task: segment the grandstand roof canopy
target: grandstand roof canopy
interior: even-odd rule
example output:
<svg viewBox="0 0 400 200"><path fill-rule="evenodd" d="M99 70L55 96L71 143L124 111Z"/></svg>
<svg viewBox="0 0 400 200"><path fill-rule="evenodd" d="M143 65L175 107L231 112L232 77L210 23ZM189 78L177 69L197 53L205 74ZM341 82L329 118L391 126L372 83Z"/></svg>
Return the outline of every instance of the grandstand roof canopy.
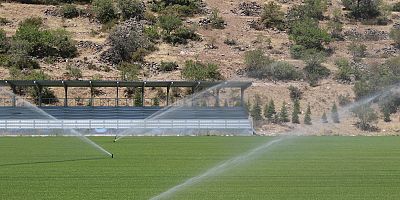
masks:
<svg viewBox="0 0 400 200"><path fill-rule="evenodd" d="M220 87L235 88L240 88L245 89L251 86L252 82L241 82L237 81L221 82L195 81L119 81L97 80L0 80L0 86L25 87L33 86L50 87L196 87L207 88L215 86L226 82L226 86L222 85Z"/></svg>

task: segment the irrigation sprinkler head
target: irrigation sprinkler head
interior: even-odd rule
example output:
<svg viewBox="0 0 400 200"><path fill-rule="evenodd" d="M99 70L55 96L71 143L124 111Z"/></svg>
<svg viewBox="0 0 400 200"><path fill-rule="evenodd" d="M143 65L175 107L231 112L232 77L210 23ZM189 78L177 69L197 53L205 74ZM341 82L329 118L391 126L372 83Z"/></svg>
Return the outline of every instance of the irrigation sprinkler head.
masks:
<svg viewBox="0 0 400 200"><path fill-rule="evenodd" d="M111 158L114 158L114 154L111 154Z"/></svg>

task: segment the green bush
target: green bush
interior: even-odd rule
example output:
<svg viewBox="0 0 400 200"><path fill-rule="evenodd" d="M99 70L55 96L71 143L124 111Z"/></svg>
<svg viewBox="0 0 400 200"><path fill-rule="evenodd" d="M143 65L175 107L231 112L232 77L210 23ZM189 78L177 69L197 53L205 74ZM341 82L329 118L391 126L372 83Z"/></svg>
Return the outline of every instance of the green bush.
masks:
<svg viewBox="0 0 400 200"><path fill-rule="evenodd" d="M21 27L30 26L37 27L41 27L43 24L43 19L40 17L31 17L29 18L28 18L23 21L18 25Z"/></svg>
<svg viewBox="0 0 400 200"><path fill-rule="evenodd" d="M201 39L199 35L197 34L193 28L181 27L179 28L169 35L164 36L164 41L174 44L187 44L188 42L188 40L198 41Z"/></svg>
<svg viewBox="0 0 400 200"><path fill-rule="evenodd" d="M304 54L307 49L304 46L300 45L294 45L290 47L290 53L292 58L296 59L300 59L304 57Z"/></svg>
<svg viewBox="0 0 400 200"><path fill-rule="evenodd" d="M245 62L247 73L250 77L261 78L267 78L275 80L296 80L301 78L302 74L292 65L286 62L280 61L275 61L268 57L264 55L263 50L252 50L254 51L249 51L245 53Z"/></svg>
<svg viewBox="0 0 400 200"><path fill-rule="evenodd" d="M70 34L66 31L61 29L53 30L44 30L39 26L37 26L37 23L28 23L24 22L17 30L15 36L14 34L13 40L20 40L24 41L29 45L28 52L29 56L40 57L45 57L52 56L59 57L68 58L76 56L77 52L77 48L75 46L75 42L71 38Z"/></svg>
<svg viewBox="0 0 400 200"><path fill-rule="evenodd" d="M205 64L204 63L197 61L189 60L185 62L185 66L182 70L182 77L188 80L218 80L222 79L222 76L218 70L218 65L209 63Z"/></svg>
<svg viewBox="0 0 400 200"><path fill-rule="evenodd" d="M145 27L144 30L144 34L153 42L158 41L156 40L160 39L160 35L158 31L158 28L155 26L148 26L150 27Z"/></svg>
<svg viewBox="0 0 400 200"><path fill-rule="evenodd" d="M29 42L22 40L14 40L11 42L11 46L8 52L8 57L6 62L6 66L15 68L20 69L28 68L29 69L35 69L40 67L38 62L35 60L33 60L29 54L32 48Z"/></svg>
<svg viewBox="0 0 400 200"><path fill-rule="evenodd" d="M390 32L390 37L393 41L394 39L395 44L400 47L400 29L392 28Z"/></svg>
<svg viewBox="0 0 400 200"><path fill-rule="evenodd" d="M118 65L117 69L120 70L121 75L121 79L125 81L129 81L138 80L138 76L140 67L138 65L125 62L123 62Z"/></svg>
<svg viewBox="0 0 400 200"><path fill-rule="evenodd" d="M67 76L68 76L73 79L78 80L80 78L82 78L82 73L81 69L77 68L79 67L70 66L72 65L67 65L66 70L67 70L67 74L66 72Z"/></svg>
<svg viewBox="0 0 400 200"><path fill-rule="evenodd" d="M299 88L292 85L291 84L288 88L291 100L294 102L297 100L297 101L301 100L303 93Z"/></svg>
<svg viewBox="0 0 400 200"><path fill-rule="evenodd" d="M293 22L303 21L304 20L310 18L316 20L321 20L325 17L323 15L327 8L327 4L326 0L305 0L303 4L294 6L288 11L287 16L288 25L291 27Z"/></svg>
<svg viewBox="0 0 400 200"><path fill-rule="evenodd" d="M400 12L400 2L396 2L398 3L394 3L392 6L392 11L396 12Z"/></svg>
<svg viewBox="0 0 400 200"><path fill-rule="evenodd" d="M357 123L357 127L365 131L373 131L377 128L372 125L370 124L375 122L378 120L378 116L375 111L375 110L370 107L370 105L361 105L352 110L352 111L354 114L359 120Z"/></svg>
<svg viewBox="0 0 400 200"><path fill-rule="evenodd" d="M170 34L172 31L177 29L183 25L182 20L178 17L174 15L163 15L159 17L159 26L164 30L165 30L167 34Z"/></svg>
<svg viewBox="0 0 400 200"><path fill-rule="evenodd" d="M210 17L209 18L211 23L211 27L217 29L224 29L225 27L225 22L223 18L219 15L219 11L217 9L213 9L213 10Z"/></svg>
<svg viewBox="0 0 400 200"><path fill-rule="evenodd" d="M84 4L91 3L91 0L13 0L20 3L31 4L38 4L53 5L57 5L61 3L74 3L72 2L78 3L82 3Z"/></svg>
<svg viewBox="0 0 400 200"><path fill-rule="evenodd" d="M350 10L350 15L355 18L358 19L369 19L377 17L382 14L381 13L380 8L381 1L379 0L342 0L342 2L346 9Z"/></svg>
<svg viewBox="0 0 400 200"><path fill-rule="evenodd" d="M111 0L93 0L92 7L93 5L93 10L97 19L102 23L104 24L105 23L112 21L117 18L117 13L113 4L113 1Z"/></svg>
<svg viewBox="0 0 400 200"><path fill-rule="evenodd" d="M264 26L264 27L269 28L275 27L281 29L283 29L284 23L284 13L285 12L281 11L281 5L279 5L274 2L269 2L268 4L264 5L261 15L261 21Z"/></svg>
<svg viewBox="0 0 400 200"><path fill-rule="evenodd" d="M61 7L61 13L64 18L74 18L79 16L79 10L76 8L77 7L71 4L66 4Z"/></svg>
<svg viewBox="0 0 400 200"><path fill-rule="evenodd" d="M9 47L9 41L7 37L6 36L6 32L2 29L0 29L0 54L5 53L8 51Z"/></svg>
<svg viewBox="0 0 400 200"><path fill-rule="evenodd" d="M364 58L366 55L367 46L364 44L359 44L355 42L352 42L348 47L348 49L353 57L354 60L357 60L361 58Z"/></svg>
<svg viewBox="0 0 400 200"><path fill-rule="evenodd" d="M342 58L335 61L335 65L338 67L338 71L336 75L336 78L340 80L347 81L353 81L352 79L354 78L355 80L360 78L361 75L359 70L355 69L350 63L347 59Z"/></svg>
<svg viewBox="0 0 400 200"><path fill-rule="evenodd" d="M152 11L166 13L170 13L177 14L181 16L192 16L192 15L201 12L202 2L201 0L152 0L149 4L151 8Z"/></svg>
<svg viewBox="0 0 400 200"><path fill-rule="evenodd" d="M168 71L172 71L178 69L179 66L178 65L176 62L166 62L162 61L160 66L160 70L165 72Z"/></svg>
<svg viewBox="0 0 400 200"><path fill-rule="evenodd" d="M311 19L305 19L302 21L295 22L289 32L290 36L291 41L292 40L298 45L304 46L305 48L310 49L314 48L317 49L323 49L323 44L328 44L331 40L331 38L327 31L320 28L319 27L317 22Z"/></svg>
<svg viewBox="0 0 400 200"><path fill-rule="evenodd" d="M306 65L304 69L305 74L311 86L316 86L321 78L324 78L330 75L330 70L323 66L322 63L323 62L325 58L322 54L318 53L316 54L314 54L308 55L306 59L305 58Z"/></svg>
<svg viewBox="0 0 400 200"><path fill-rule="evenodd" d="M127 19L133 18L142 19L144 18L145 7L143 1L137 0L118 0L117 2L117 6L120 10L121 12L122 18L126 20Z"/></svg>

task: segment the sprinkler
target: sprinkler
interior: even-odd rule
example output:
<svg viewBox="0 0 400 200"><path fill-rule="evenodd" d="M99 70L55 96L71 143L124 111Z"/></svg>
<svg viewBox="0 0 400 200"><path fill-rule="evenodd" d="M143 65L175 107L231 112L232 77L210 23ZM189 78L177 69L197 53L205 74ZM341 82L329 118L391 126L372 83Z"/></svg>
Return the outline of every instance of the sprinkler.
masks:
<svg viewBox="0 0 400 200"><path fill-rule="evenodd" d="M113 142L115 143L117 140L117 134L114 138Z"/></svg>
<svg viewBox="0 0 400 200"><path fill-rule="evenodd" d="M111 158L114 158L114 154L111 154Z"/></svg>

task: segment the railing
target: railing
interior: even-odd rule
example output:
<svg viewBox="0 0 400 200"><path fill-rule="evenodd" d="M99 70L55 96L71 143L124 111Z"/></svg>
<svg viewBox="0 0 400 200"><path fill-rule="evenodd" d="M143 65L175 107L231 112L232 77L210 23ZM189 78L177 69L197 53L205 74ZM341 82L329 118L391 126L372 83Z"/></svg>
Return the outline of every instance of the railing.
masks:
<svg viewBox="0 0 400 200"><path fill-rule="evenodd" d="M183 120L115 120L109 119L111 120L0 120L0 129L207 129L211 130L232 129L244 129L252 131L252 126L250 120L197 120L193 119Z"/></svg>

